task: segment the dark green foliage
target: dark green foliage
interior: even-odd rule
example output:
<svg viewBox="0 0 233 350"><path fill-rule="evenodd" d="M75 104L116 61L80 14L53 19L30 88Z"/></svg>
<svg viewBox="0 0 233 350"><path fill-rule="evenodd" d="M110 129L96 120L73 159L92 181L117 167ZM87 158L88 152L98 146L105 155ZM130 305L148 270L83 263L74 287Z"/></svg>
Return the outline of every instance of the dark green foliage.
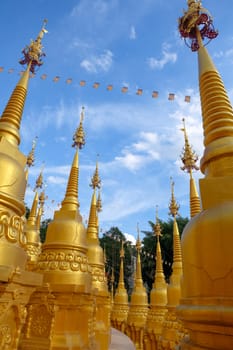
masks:
<svg viewBox="0 0 233 350"><path fill-rule="evenodd" d="M51 222L51 219L46 219L41 222L40 231L40 235L41 243L44 243L46 237L47 227L50 222Z"/></svg>
<svg viewBox="0 0 233 350"><path fill-rule="evenodd" d="M104 233L102 238L100 238L100 244L105 251L106 261L106 265L105 263L109 290L111 290L112 272L114 270L114 280L113 287L115 293L118 283L119 279L120 261L120 255L121 243L123 240L124 244L125 257L124 262L124 274L125 286L127 290L129 295L131 294L132 290L133 280L133 276L134 260L133 256L135 256L135 247L130 243L132 242L127 241L123 233L116 227L112 227L110 230Z"/></svg>

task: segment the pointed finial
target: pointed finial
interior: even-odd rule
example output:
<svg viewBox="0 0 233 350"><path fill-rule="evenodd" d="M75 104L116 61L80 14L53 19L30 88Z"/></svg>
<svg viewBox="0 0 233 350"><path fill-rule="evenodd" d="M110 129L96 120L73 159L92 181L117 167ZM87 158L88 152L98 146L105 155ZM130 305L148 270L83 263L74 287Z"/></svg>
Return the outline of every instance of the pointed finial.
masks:
<svg viewBox="0 0 233 350"><path fill-rule="evenodd" d="M35 157L35 150L36 144L38 137L36 136L32 143L32 148L27 157L27 163L28 167L30 167L34 165Z"/></svg>
<svg viewBox="0 0 233 350"><path fill-rule="evenodd" d="M82 110L80 116L80 122L79 126L76 130L76 131L73 137L73 141L72 147L76 147L80 149L85 145L85 134L83 129L84 111L84 107L82 107Z"/></svg>
<svg viewBox="0 0 233 350"><path fill-rule="evenodd" d="M94 189L96 188L100 189L101 185L101 180L99 176L98 165L98 161L96 161L96 167L93 177L92 177L90 186ZM99 156L97 153L97 157Z"/></svg>
<svg viewBox="0 0 233 350"><path fill-rule="evenodd" d="M43 173L44 165L43 165L40 173L36 181L36 184L34 190L35 191L37 190L35 189L42 188L44 183L43 180Z"/></svg>
<svg viewBox="0 0 233 350"><path fill-rule="evenodd" d="M124 250L124 243L122 239L121 243L120 256L120 258L124 258L125 255Z"/></svg>
<svg viewBox="0 0 233 350"><path fill-rule="evenodd" d="M100 192L100 190L99 190L96 204L96 208L98 213L102 211L102 202Z"/></svg>
<svg viewBox="0 0 233 350"><path fill-rule="evenodd" d="M44 207L45 201L47 198L47 196L45 196L45 192L44 190L40 193L39 198L39 202L41 210L41 215L43 215L44 211Z"/></svg>
<svg viewBox="0 0 233 350"><path fill-rule="evenodd" d="M139 253L141 248L140 234L139 225L137 222L137 233L136 248Z"/></svg>
<svg viewBox="0 0 233 350"><path fill-rule="evenodd" d="M211 40L217 37L218 33L214 28L212 16L210 15L209 11L202 7L201 0L187 0L188 9L185 11L183 16L179 18L179 31L181 35L185 40L185 43L190 47L192 51L197 51L202 44L202 41L207 40L206 44Z"/></svg>
<svg viewBox="0 0 233 350"><path fill-rule="evenodd" d="M183 151L181 155L181 159L184 165L181 168L181 170L186 171L192 176L192 170L199 170L199 168L196 164L196 163L198 160L198 156L192 148L189 143L188 137L187 135L185 123L185 119L184 118L182 119L183 123L183 128L181 128L181 131L185 132L184 133L185 144L183 148Z"/></svg>
<svg viewBox="0 0 233 350"><path fill-rule="evenodd" d="M169 206L169 215L173 216L174 218L178 215L179 215L178 211L180 207L176 201L174 194L174 182L172 178L173 177L170 177L171 185L171 198Z"/></svg>
<svg viewBox="0 0 233 350"><path fill-rule="evenodd" d="M156 207L156 222L154 226L154 233L157 238L157 241L161 235L162 237L161 231L161 227L159 222L158 213L158 204Z"/></svg>
<svg viewBox="0 0 233 350"><path fill-rule="evenodd" d="M31 42L29 46L27 45L22 51L22 52L24 56L19 62L21 65L25 65L30 66L30 70L34 75L36 66L40 67L43 63L42 61L42 57L46 55L43 51L42 40L44 34L48 32L45 28L46 23L47 25L47 21L46 18L43 22L43 24L42 28L37 37L35 40L31 40Z"/></svg>

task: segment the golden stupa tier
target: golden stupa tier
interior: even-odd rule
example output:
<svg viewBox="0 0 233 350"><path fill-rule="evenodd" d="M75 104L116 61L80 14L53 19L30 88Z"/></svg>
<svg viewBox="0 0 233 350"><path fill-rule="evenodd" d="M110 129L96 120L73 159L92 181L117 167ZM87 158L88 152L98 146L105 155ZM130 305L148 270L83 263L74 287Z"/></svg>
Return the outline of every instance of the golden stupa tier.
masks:
<svg viewBox="0 0 233 350"><path fill-rule="evenodd" d="M233 256L232 252L233 238L232 232L233 222L233 189L232 185L233 177L233 110L220 76L202 42L202 37L197 23L194 23L198 42L199 81L203 122L205 151L201 161L201 170L205 176L200 182L200 194L203 208L200 214L196 215L187 226L183 234L182 241L183 266L184 272L182 284L182 295L181 304L178 309L179 315L188 330L190 337L180 345L182 350L229 350L233 348L233 335L232 331L233 321L233 302L232 291L233 269Z"/></svg>

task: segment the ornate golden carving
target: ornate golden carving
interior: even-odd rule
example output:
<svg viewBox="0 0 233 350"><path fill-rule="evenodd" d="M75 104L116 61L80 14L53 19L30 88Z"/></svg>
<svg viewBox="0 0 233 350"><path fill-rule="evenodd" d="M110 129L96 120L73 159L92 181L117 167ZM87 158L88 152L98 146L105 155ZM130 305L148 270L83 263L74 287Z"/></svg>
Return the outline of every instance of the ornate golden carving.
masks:
<svg viewBox="0 0 233 350"><path fill-rule="evenodd" d="M12 338L11 329L9 325L2 325L0 328L0 348L2 349L9 348L8 346L11 344L12 340Z"/></svg>
<svg viewBox="0 0 233 350"><path fill-rule="evenodd" d="M47 252L43 252L40 257L39 260L38 265L39 269L44 270L61 270L66 271L64 270L79 271L84 272L88 271L89 266L88 265L87 258L78 254L74 251L67 251L69 252L60 251L56 253L53 251L49 251Z"/></svg>

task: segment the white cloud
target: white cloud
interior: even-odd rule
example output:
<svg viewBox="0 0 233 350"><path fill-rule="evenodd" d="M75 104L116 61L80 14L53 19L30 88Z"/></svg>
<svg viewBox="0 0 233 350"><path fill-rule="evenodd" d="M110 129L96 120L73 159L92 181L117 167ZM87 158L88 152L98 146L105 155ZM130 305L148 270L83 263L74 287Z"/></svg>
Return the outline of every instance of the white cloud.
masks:
<svg viewBox="0 0 233 350"><path fill-rule="evenodd" d="M136 240L134 236L132 234L124 233L124 237L125 236L127 241L130 241L134 246L136 244Z"/></svg>
<svg viewBox="0 0 233 350"><path fill-rule="evenodd" d="M67 184L67 177L51 176L49 176L46 178L46 182L54 185L60 185Z"/></svg>
<svg viewBox="0 0 233 350"><path fill-rule="evenodd" d="M134 26L132 25L130 28L130 32L129 37L131 40L135 40L136 38L136 30Z"/></svg>
<svg viewBox="0 0 233 350"><path fill-rule="evenodd" d="M164 43L163 45L162 52L162 57L163 58L159 59L152 57L148 58L147 62L148 62L149 67L152 69L163 69L166 64L171 63L175 63L177 60L177 53L173 52L170 52L170 47L168 44Z"/></svg>
<svg viewBox="0 0 233 350"><path fill-rule="evenodd" d="M98 56L94 56L94 55L87 59L84 59L80 64L80 66L90 73L96 73L100 71L104 71L107 72L111 68L113 60L113 53L109 50L104 50L106 51L102 54Z"/></svg>

